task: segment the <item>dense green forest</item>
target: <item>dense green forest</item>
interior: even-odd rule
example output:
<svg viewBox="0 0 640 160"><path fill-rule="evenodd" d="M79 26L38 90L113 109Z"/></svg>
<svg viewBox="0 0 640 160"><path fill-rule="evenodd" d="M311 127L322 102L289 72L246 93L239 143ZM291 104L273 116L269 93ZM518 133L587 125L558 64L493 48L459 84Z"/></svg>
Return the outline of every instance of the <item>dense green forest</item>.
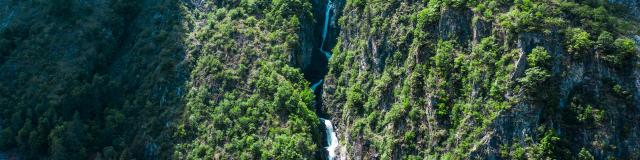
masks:
<svg viewBox="0 0 640 160"><path fill-rule="evenodd" d="M0 158L35 159L640 159L640 13L640 1L634 0L219 0L0 0ZM334 151L326 145L331 136L321 118L333 123L338 145Z"/></svg>

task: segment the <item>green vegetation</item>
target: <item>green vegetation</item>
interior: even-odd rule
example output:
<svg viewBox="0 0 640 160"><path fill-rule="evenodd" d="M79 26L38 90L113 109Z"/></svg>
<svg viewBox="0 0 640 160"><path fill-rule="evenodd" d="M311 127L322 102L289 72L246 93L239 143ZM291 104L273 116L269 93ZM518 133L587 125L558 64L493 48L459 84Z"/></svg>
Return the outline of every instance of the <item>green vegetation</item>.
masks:
<svg viewBox="0 0 640 160"><path fill-rule="evenodd" d="M627 60L632 59L636 53L636 46L634 41L628 38L619 38L614 41L613 46L614 50L611 52L604 52L606 53L605 57L603 57L604 60L616 66L622 66L628 62Z"/></svg>
<svg viewBox="0 0 640 160"><path fill-rule="evenodd" d="M499 14L498 19L499 25L508 29L513 33L530 32L540 32L549 33L552 31L548 28L564 25L565 21L558 16L562 13L556 5L556 3L551 3L547 0L543 1L537 1L525 0L521 1L514 1L509 11L503 14Z"/></svg>
<svg viewBox="0 0 640 160"><path fill-rule="evenodd" d="M637 136L638 124L637 66L640 55L634 36L640 33L639 22L629 18L627 7L602 0L565 1L561 0L389 0L333 0L337 20L328 37L338 36L328 64L319 105L307 79L299 61L317 50L319 16L324 16L324 1L288 0L193 1L160 0L8 0L0 3L0 64L0 151L15 151L25 159L322 159L324 141L318 114L325 115L335 123L341 147L337 151L351 159L485 159L490 156L502 159L639 159Z"/></svg>
<svg viewBox="0 0 640 160"><path fill-rule="evenodd" d="M170 159L174 158L197 159L270 159L312 159L320 148L319 121L313 110L314 97L300 71L289 63L289 56L297 53L301 45L298 36L303 24L312 21L310 2L296 0L221 2L209 2L198 4L168 0L154 1L101 0L97 1L62 0L46 1L45 0L0 2L16 10L16 18L5 28L0 28L0 137L0 150L16 150L27 159Z"/></svg>
<svg viewBox="0 0 640 160"><path fill-rule="evenodd" d="M578 159L581 160L593 160L595 159L591 154L589 151L584 148L582 148L579 153L578 155Z"/></svg>
<svg viewBox="0 0 640 160"><path fill-rule="evenodd" d="M592 79L596 71L592 68L581 67L595 63L587 60L608 62L613 69L634 66L624 63L636 61L630 56L636 53L633 41L625 37L638 32L635 21L629 21L619 10L620 6L601 1L583 1L577 2L550 0L449 1L424 0L420 2L359 0L347 2L339 23L343 29L329 66L328 82L329 90L324 93L324 103L328 113L340 118L351 134L342 135L352 143L345 144L350 153L363 153L360 158L403 159L476 159L483 159L495 149L494 143L500 146L500 157L510 159L569 159L577 157L581 147L589 147L590 143L606 143L602 138L613 133L602 127L604 115L619 114L611 108L627 106L631 92L614 94L615 89L608 85L602 86L613 91L594 91L585 86L609 80L603 79L581 81L587 73ZM593 103L589 101L572 101L572 97L587 92L603 92L599 99L614 95L626 95L627 100L611 99L612 107L607 107L605 103ZM590 137L592 142L580 142L570 136L597 131L599 137ZM526 55L526 65L517 65L520 54ZM617 63L602 54L621 58Z"/></svg>
<svg viewBox="0 0 640 160"><path fill-rule="evenodd" d="M532 52L528 55L527 59L528 65L532 67L537 67L546 68L550 67L551 57L548 53L545 48L541 47L537 47L532 50Z"/></svg>
<svg viewBox="0 0 640 160"><path fill-rule="evenodd" d="M135 156L142 157L139 147L144 146L143 138L135 138L141 141L133 141L135 135L144 132L136 129L144 126L157 131L156 135L162 132L157 123L163 119L159 115L149 119L145 123L137 122L140 118L162 113L155 106L173 106L178 104L174 95L152 95L153 88L165 90L174 87L166 81L176 74L166 73L166 68L174 67L176 60L157 59L144 55L161 49L143 50L141 46L156 44L166 46L161 50L175 53L178 37L168 38L141 33L146 31L125 28L140 10L138 2L122 1L100 1L57 0L53 1L14 1L7 5L12 7L14 21L7 22L6 28L0 28L2 55L0 62L2 70L0 76L5 77L0 82L0 121L1 139L0 150L17 149L24 159L85 159L106 148L114 148L124 159L135 157L129 152L140 151ZM129 34L152 38L135 41L137 45L126 49L122 45L133 42ZM181 28L173 28L158 26L155 30L168 34L179 33ZM127 63L126 61L137 61L127 65L127 69L108 66L112 64ZM147 65L152 66L163 66L161 70L149 69ZM165 21L166 24L176 24L178 20L174 19ZM158 5L173 5L167 1L158 1ZM135 79L138 83L128 83ZM126 60L118 59L126 56Z"/></svg>
<svg viewBox="0 0 640 160"><path fill-rule="evenodd" d="M298 34L292 34L301 31L301 22L309 21L311 7L309 2L294 0L280 0L270 2L266 1L257 1L238 6L219 6L207 1L205 5L213 5L217 10L206 17L207 25L196 30L195 36L199 42L204 44L187 85L188 91L185 100L186 105L175 136L180 139L173 154L174 158L197 159L309 159L322 147L317 145L320 141L319 122L318 117L313 110L314 96L300 70L287 64L289 55L293 54L299 44ZM250 44L267 45L253 48ZM197 12L195 14L206 14ZM261 19L256 17L266 17Z"/></svg>
<svg viewBox="0 0 640 160"><path fill-rule="evenodd" d="M590 34L583 30L579 28L573 28L566 30L566 39L567 37L566 45L568 52L572 53L574 56L579 57L584 55L582 54L585 54L589 53L593 43L590 39Z"/></svg>

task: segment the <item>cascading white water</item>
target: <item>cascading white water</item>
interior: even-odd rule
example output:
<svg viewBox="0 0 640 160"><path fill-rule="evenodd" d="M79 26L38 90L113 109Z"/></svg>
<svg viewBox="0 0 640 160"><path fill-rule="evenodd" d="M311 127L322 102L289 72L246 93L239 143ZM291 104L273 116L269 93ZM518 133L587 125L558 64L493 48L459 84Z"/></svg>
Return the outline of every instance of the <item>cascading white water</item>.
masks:
<svg viewBox="0 0 640 160"><path fill-rule="evenodd" d="M335 159L336 155L335 150L338 146L339 143L338 142L337 136L334 130L334 128L331 121L321 118L320 117L321 122L325 125L325 132L327 139L327 147L325 147L328 152L328 159L331 160Z"/></svg>
<svg viewBox="0 0 640 160"><path fill-rule="evenodd" d="M328 153L328 159L331 160L335 159L336 155L335 150L338 146L339 142L335 131L331 121L323 118L320 118L321 123L325 126L325 134L327 145L326 149ZM315 92L316 92L317 87L321 84L322 84L323 80L321 80L313 85L312 84L311 90Z"/></svg>
<svg viewBox="0 0 640 160"><path fill-rule="evenodd" d="M321 123L325 126L325 134L327 145L325 148L327 150L328 154L327 158L330 160L336 159L336 153L335 151L339 144L337 136L331 121L323 118L320 118ZM325 12L325 18L323 26L322 36L322 40L320 50L326 57L328 61L331 57L331 53L324 50L324 45L326 41L329 24L329 20L331 19L330 14L333 8L334 9L332 0L328 0L326 5ZM315 94L319 86L323 84L323 79L311 86L311 89Z"/></svg>
<svg viewBox="0 0 640 160"><path fill-rule="evenodd" d="M322 36L322 40L320 50L323 54L324 53L327 59L330 59L331 55L331 53L327 51L324 51L323 46L324 48L324 43L325 43L328 30L329 21L330 17L330 13L333 8L333 4L331 0L328 0L325 11L325 20L324 22Z"/></svg>
<svg viewBox="0 0 640 160"><path fill-rule="evenodd" d="M328 159L331 160L335 159L336 155L335 150L336 149L338 145L338 141L337 136L334 130L334 128L331 121L323 118L320 118L321 123L325 126L325 134L327 145L326 149L328 153ZM324 80L320 80L320 81L316 83L311 86L311 91L316 92L317 87L321 85L323 81Z"/></svg>

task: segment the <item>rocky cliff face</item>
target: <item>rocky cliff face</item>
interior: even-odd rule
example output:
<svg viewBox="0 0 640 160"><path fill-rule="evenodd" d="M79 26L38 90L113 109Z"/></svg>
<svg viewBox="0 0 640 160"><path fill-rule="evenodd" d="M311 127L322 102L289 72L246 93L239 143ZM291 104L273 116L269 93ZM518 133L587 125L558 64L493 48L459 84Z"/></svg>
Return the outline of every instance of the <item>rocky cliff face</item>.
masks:
<svg viewBox="0 0 640 160"><path fill-rule="evenodd" d="M330 70L324 86L324 110L333 118L340 141L340 157L351 159L409 159L423 157L457 158L472 157L485 159L504 158L540 158L547 157L564 158L592 156L598 159L611 158L638 159L638 126L634 125L640 118L637 114L640 104L638 97L638 51L635 44L631 51L608 49L604 43L611 32L618 46L612 48L626 48L621 43L629 43L638 32L638 28L598 29L594 25L616 25L614 21L602 21L582 11L597 8L599 14L614 17L615 5L588 3L555 3L546 1L526 3L495 2L477 3L430 1L426 3L411 1L381 2L380 1L347 1L338 23L341 28L334 54L329 63ZM630 7L629 12L619 15L620 20L635 24L628 15L636 15L635 1L616 1ZM578 37L574 32L586 35L584 46L576 48ZM629 52L624 61L616 61L612 56L622 52ZM534 14L539 16L529 18L526 14ZM599 20L602 24L592 24Z"/></svg>
<svg viewBox="0 0 640 160"><path fill-rule="evenodd" d="M612 3L624 5L628 10L627 12L629 16L629 18L632 18L638 20L640 19L640 1L636 0L610 0L608 1Z"/></svg>

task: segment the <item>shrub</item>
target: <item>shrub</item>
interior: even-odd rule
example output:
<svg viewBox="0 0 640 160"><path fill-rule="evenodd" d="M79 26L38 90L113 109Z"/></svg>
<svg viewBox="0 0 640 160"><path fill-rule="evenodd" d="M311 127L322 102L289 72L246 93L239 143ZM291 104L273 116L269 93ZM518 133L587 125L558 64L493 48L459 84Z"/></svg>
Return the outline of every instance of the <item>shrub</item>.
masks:
<svg viewBox="0 0 640 160"><path fill-rule="evenodd" d="M617 52L619 52L624 55L630 55L636 52L636 48L635 43L634 41L628 38L619 38L615 40L614 45Z"/></svg>
<svg viewBox="0 0 640 160"><path fill-rule="evenodd" d="M551 57L548 53L545 48L541 47L537 47L532 50L532 52L528 55L527 60L528 64L533 67L542 67L544 68L549 66Z"/></svg>
<svg viewBox="0 0 640 160"><path fill-rule="evenodd" d="M592 45L593 43L590 39L590 34L582 29L580 28L570 28L572 29L567 29L565 33L566 38L565 45L567 49L572 55L577 56L581 56L581 53L583 53L587 52Z"/></svg>
<svg viewBox="0 0 640 160"><path fill-rule="evenodd" d="M418 14L418 21L416 21L420 24L424 24L431 23L437 20L438 16L438 8L434 7L432 7L431 5L421 10Z"/></svg>
<svg viewBox="0 0 640 160"><path fill-rule="evenodd" d="M628 58L634 54L636 49L633 40L631 40L627 38L618 38L613 42L612 46L609 40L609 44L605 46L607 50L605 51L603 56L603 60L613 65L619 66L623 64L624 60Z"/></svg>
<svg viewBox="0 0 640 160"><path fill-rule="evenodd" d="M589 124L590 125L594 125L594 123L599 123L603 121L604 119L604 111L595 108L590 105L582 106L583 105L579 105L574 107L576 108L572 109L574 110L578 113L577 117L576 117L578 121Z"/></svg>
<svg viewBox="0 0 640 160"><path fill-rule="evenodd" d="M525 76L518 80L527 90L533 90L543 82L547 80L550 76L550 73L546 70L539 67L533 67L535 68L530 68L525 71Z"/></svg>
<svg viewBox="0 0 640 160"><path fill-rule="evenodd" d="M558 145L560 141L560 139L553 131L549 130L547 130L543 138L541 139L540 143L536 145L533 149L533 159L547 159L557 157L559 148Z"/></svg>
<svg viewBox="0 0 640 160"><path fill-rule="evenodd" d="M554 26L559 26L565 23L563 19L558 16L560 12L557 7L549 4L527 0L525 1L516 1L515 6L511 8L509 12L499 15L498 19L500 25L511 30L515 32L522 32L539 31L550 32L549 27Z"/></svg>
<svg viewBox="0 0 640 160"><path fill-rule="evenodd" d="M436 56L435 54L431 59L434 63L434 65L437 69L439 72L443 74L448 72L453 66L453 62L454 56L453 58L454 50L454 46L452 42L453 41L442 41L438 43L438 48L436 52Z"/></svg>
<svg viewBox="0 0 640 160"><path fill-rule="evenodd" d="M614 40L612 34L606 31L603 31L598 37L596 44L596 48L601 51L607 53L611 52L612 47L611 44L613 44Z"/></svg>
<svg viewBox="0 0 640 160"><path fill-rule="evenodd" d="M582 148L579 153L578 155L578 159L581 160L594 160L595 158L591 155L589 151L584 148Z"/></svg>
<svg viewBox="0 0 640 160"><path fill-rule="evenodd" d="M351 7L352 6L356 8L360 8L364 7L365 3L366 4L365 0L348 0L347 3L348 5L349 3Z"/></svg>
<svg viewBox="0 0 640 160"><path fill-rule="evenodd" d="M615 49L615 53L611 55L607 56L610 57L610 62L611 62L616 65L621 65L625 59L626 59L633 55L636 51L636 46L633 40L632 40L628 38L617 38L613 44Z"/></svg>

